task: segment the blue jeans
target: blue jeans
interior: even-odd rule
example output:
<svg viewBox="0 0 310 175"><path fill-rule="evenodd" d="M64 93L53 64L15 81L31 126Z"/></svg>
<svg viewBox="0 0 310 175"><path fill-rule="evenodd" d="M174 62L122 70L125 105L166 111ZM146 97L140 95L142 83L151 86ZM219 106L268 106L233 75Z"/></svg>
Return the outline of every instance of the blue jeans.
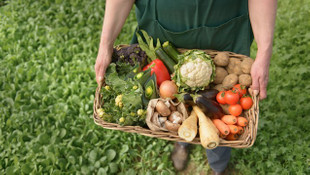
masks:
<svg viewBox="0 0 310 175"><path fill-rule="evenodd" d="M227 166L230 159L231 152L231 148L229 147L217 147L217 148L210 150L212 149L206 149L207 159L208 157L208 162L210 166L213 170L213 171L218 172L223 172ZM190 144L183 142L179 142L177 143L184 146L188 146Z"/></svg>

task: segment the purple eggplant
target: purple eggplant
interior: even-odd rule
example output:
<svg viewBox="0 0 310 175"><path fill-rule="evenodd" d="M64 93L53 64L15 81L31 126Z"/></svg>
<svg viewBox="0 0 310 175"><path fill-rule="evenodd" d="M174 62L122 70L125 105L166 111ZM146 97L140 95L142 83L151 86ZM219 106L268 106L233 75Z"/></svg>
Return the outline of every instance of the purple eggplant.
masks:
<svg viewBox="0 0 310 175"><path fill-rule="evenodd" d="M214 99L216 99L216 95L220 92L218 90L214 89L205 89L207 90L200 91L197 93L208 99L216 100Z"/></svg>
<svg viewBox="0 0 310 175"><path fill-rule="evenodd" d="M218 119L225 115L224 114L223 110L219 104L215 101L211 99L205 98L204 96L197 94L199 95L195 95L193 99L194 99L194 103L200 108L201 108L204 113L207 114L212 114L213 116L213 118L217 118Z"/></svg>

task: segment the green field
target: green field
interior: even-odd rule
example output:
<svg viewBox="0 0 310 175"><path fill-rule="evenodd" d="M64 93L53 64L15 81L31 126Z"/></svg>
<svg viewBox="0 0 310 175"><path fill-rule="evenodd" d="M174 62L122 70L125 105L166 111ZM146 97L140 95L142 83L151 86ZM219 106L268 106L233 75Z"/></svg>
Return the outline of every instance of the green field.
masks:
<svg viewBox="0 0 310 175"><path fill-rule="evenodd" d="M176 174L169 157L174 143L142 136L104 129L94 124L92 117L92 107L96 85L94 69L104 12L104 0L97 1L93 0L84 1L80 0L0 0L0 17L0 174L159 174ZM278 11L275 34L274 49L270 70L270 79L268 89L268 98L260 103L260 115L257 139L253 147L246 149L234 149L229 167L234 173L247 175L254 174L310 174L310 32L310 0L283 0L278 2ZM209 171L204 149L200 146L192 146L191 157L191 163L188 172L192 170L191 175ZM135 16L133 10L115 44L129 43L136 26ZM252 57L255 58L255 43L252 48Z"/></svg>

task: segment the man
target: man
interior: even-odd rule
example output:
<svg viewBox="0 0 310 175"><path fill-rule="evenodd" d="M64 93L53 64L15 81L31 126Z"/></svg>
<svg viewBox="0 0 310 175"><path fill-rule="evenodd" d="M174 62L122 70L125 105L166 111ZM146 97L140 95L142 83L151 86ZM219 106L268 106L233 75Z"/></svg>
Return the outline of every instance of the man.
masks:
<svg viewBox="0 0 310 175"><path fill-rule="evenodd" d="M238 0L240 1L226 0L219 1L211 0L198 0L194 1L182 0L175 1L171 0L132 0L107 0L102 32L98 54L95 67L97 84L101 83L106 69L111 61L114 41L120 32L123 25L134 3L136 4L136 12L138 23L138 29L146 30L148 34L154 38L159 38L162 42L167 40L171 42L177 47L188 48L224 50L247 55L250 55L250 47L253 40L253 33L258 47L256 58L251 70L252 82L252 88L256 93L260 92L260 100L267 97L266 89L268 81L269 65L272 52L272 48L275 20L277 4L277 0ZM212 168L215 174L222 174L226 168L230 158L230 153L231 149L226 147L219 147L213 150L206 150L210 167ZM172 157L175 166L177 170L181 170L185 168L188 153L186 144L178 143L175 147ZM132 42L136 42L135 35Z"/></svg>

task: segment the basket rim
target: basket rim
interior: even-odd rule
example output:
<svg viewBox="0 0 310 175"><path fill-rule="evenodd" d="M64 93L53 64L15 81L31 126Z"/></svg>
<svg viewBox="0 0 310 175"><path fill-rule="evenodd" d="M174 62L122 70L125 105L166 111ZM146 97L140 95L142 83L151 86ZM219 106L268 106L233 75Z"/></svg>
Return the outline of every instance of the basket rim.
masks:
<svg viewBox="0 0 310 175"><path fill-rule="evenodd" d="M146 136L153 137L166 140L171 141L185 142L193 144L200 144L200 138L196 137L193 141L189 142L181 138L175 133L168 132L162 131L153 131L149 129L138 126L122 126L116 123L110 123L106 122L100 118L97 114L97 110L101 107L102 104L100 92L101 89L105 84L103 79L103 83L96 88L94 103L93 108L94 111L93 116L94 123L106 129L119 130L124 132L135 133ZM256 139L258 126L259 112L259 101L258 94L254 94L250 87L249 90L253 101L253 105L245 114L249 121L249 124L246 126L245 131L241 136L239 140L233 141L228 141L220 138L220 142L219 146L222 146L236 148L247 148L252 147ZM224 52L229 53L230 57L234 57L242 59L245 58L249 58L248 56L231 52L225 51L207 50L203 50L213 58L219 53ZM126 45L123 44L115 46L117 48L129 46L130 45ZM179 52L183 52L189 49L178 48Z"/></svg>

